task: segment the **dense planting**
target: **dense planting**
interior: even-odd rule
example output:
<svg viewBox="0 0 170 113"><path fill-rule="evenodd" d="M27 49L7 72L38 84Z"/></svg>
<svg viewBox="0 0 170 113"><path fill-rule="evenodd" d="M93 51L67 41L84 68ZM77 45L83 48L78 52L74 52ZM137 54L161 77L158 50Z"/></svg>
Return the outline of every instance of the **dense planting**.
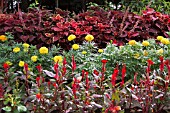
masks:
<svg viewBox="0 0 170 113"><path fill-rule="evenodd" d="M164 14L154 11L154 9L149 8L143 11L142 15L137 15L133 13L129 13L128 10L124 12L120 11L111 10L107 11L99 7L91 7L88 11L71 16L69 12L57 9L55 15L46 10L30 9L28 13L17 12L17 13L9 15L0 15L0 27L3 29L0 29L0 34L4 34L6 32L11 32L14 36L16 41L22 42L26 42L30 44L38 45L38 48L42 46L51 46L51 44L59 44L63 48L67 50L71 48L71 46L68 46L70 42L66 39L70 34L74 34L78 38L76 38L75 42L81 44L84 40L85 35L91 34L95 37L94 42L100 47L105 47L106 43L110 42L110 40L116 41L117 45L121 45L130 40L133 39L140 41L151 38L155 38L159 35L166 36L164 37L169 37L166 32L168 32L170 29L169 15Z"/></svg>
<svg viewBox="0 0 170 113"><path fill-rule="evenodd" d="M16 113L22 112L31 113L119 113L151 113L168 113L170 105L170 32L170 19L168 15L157 12L151 8L147 8L139 15L129 12L129 7L125 12L114 10L105 10L99 7L91 7L85 12L76 14L56 9L56 13L54 14L47 10L41 10L38 8L30 8L27 14L20 11L13 14L1 14L0 17L0 100L0 112L5 113L11 112Z"/></svg>
<svg viewBox="0 0 170 113"><path fill-rule="evenodd" d="M141 43L134 40L129 41L126 45L118 47L112 42L107 45L105 49L97 48L93 42L94 38L93 35L88 35L84 38L85 42L81 45L75 44L72 45L72 49L68 51L61 51L60 47L53 46L52 48L42 47L38 49L34 46L24 43L17 43L13 41L12 35L8 34L8 37L4 35L0 35L1 45L1 57L0 64L1 62L0 70L1 82L0 87L1 91L0 95L1 101L1 111L6 111L10 112L13 111L17 113L23 111L28 112L33 111L37 113L59 112L90 112L94 113L103 112L107 113L110 112L115 113L124 112L128 112L128 110L135 110L138 106L137 112L141 110L144 113L152 111L155 112L163 112L169 105L169 83L170 74L169 55L169 39L159 36L157 37L157 42L154 39L146 40ZM67 38L70 42L76 40L75 35L71 35Z"/></svg>

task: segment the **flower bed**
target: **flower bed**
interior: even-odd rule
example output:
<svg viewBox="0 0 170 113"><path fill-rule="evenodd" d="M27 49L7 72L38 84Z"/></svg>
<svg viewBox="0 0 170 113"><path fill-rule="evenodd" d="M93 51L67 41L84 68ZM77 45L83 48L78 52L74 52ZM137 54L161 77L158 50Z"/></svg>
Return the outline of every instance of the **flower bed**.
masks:
<svg viewBox="0 0 170 113"><path fill-rule="evenodd" d="M57 9L56 14L52 14L50 11L37 9L29 9L29 13L18 12L13 14L0 16L0 30L0 34L4 34L6 32L10 32L14 35L15 41L19 42L23 42L36 45L40 48L42 46L48 46L60 44L60 46L66 50L68 50L71 48L70 43L67 38L70 34L74 34L78 38L76 38L75 42L80 44L84 42L84 38L87 34L91 34L95 37L94 42L100 47L104 48L110 40L117 41L117 45L122 45L130 40L134 39L135 40L140 41L152 38L155 39L159 35L163 36L168 38L170 36L166 33L170 30L170 22L169 15L157 12L153 9L149 8L143 11L142 15L138 15L127 11L123 12L121 11L111 10L107 11L99 7L91 7L88 11L81 13L77 14L70 14L70 12Z"/></svg>
<svg viewBox="0 0 170 113"><path fill-rule="evenodd" d="M54 45L50 48L44 47L40 47L38 50L35 46L24 43L19 43L15 42L13 36L7 33L7 36L3 35L0 36L0 80L0 108L1 112L17 112L53 113L51 112L60 113L64 112L71 113L78 113L82 112L95 113L109 112L114 113L131 112L141 112L145 113L152 112L168 112L170 92L169 82L170 80L170 74L169 53L170 44L169 39L158 35L157 40L149 39L142 42L138 42L134 40L131 40L123 46L116 47L118 46L112 41L106 44L106 49L98 48L93 41L96 38L91 35L87 35L83 38L84 42L81 44L73 43L78 38L74 35L70 35L67 37L70 42L71 49L67 51L62 50L59 45L55 46Z"/></svg>

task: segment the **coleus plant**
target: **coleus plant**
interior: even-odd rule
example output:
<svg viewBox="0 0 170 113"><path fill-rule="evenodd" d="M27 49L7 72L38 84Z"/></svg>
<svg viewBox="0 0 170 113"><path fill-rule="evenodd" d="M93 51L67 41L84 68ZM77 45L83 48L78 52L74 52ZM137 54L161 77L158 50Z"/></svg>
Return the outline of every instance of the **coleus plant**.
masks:
<svg viewBox="0 0 170 113"><path fill-rule="evenodd" d="M38 9L30 9L28 13L19 12L9 15L1 16L0 21L0 27L3 29L0 29L0 34L4 34L6 32L11 32L14 34L16 41L21 41L33 44L39 47L43 45L50 46L53 44L58 44L63 48L68 50L72 47L68 42L67 38L70 34L74 34L77 38L74 41L74 43L82 43L86 34L91 34L95 37L94 40L99 47L105 47L107 43L111 40L117 45L121 45L130 40L134 39L138 41L142 41L142 40L150 38L154 38L159 35L164 36L168 38L169 37L166 32L170 30L169 15L163 14L159 12L154 11L154 9L148 8L143 11L142 15L138 15L130 12L129 13L127 9L125 12L114 10L105 11L105 10L99 7L91 7L88 11L70 16L70 13L67 11L63 11L59 9L56 10L56 14L52 14L50 11Z"/></svg>

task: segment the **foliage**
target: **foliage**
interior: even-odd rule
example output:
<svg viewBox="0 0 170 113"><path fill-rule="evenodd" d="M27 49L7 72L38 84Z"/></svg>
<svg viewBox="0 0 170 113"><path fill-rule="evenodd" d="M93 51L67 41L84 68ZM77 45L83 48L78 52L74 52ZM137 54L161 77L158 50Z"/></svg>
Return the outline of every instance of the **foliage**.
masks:
<svg viewBox="0 0 170 113"><path fill-rule="evenodd" d="M73 47L68 53L67 51L58 53L59 51L55 47L50 49L43 54L35 48L35 46L19 43L14 43L10 34L7 35L7 40L0 43L4 50L0 52L7 51L6 59L1 62L0 80L2 84L0 86L1 92L0 96L2 105L2 110L9 111L20 112L24 111L37 113L58 112L106 112L120 113L125 112L126 108L135 109L135 107L139 107L143 113L146 113L147 111L162 112L164 106L168 107L170 92L169 85L170 71L169 58L168 54L169 50L169 42L167 45L163 44L158 44L153 40L148 40L149 45L141 44L139 42L126 44L124 47L118 48L114 44L110 43L102 53L97 52L98 48L94 44L92 40L82 43L85 45L80 45L79 49L74 50ZM136 64L141 64L144 72L136 70L136 73L133 79L124 80L128 73L135 74L130 69L135 68ZM137 52L141 53L144 48L148 51L151 50L147 56L134 57L133 53ZM59 59L54 61L50 59L59 54L64 56L62 60ZM115 55L120 55L125 58L129 58L123 61L116 59ZM164 52L157 55L155 49L160 49L158 48L163 47ZM38 56L38 60L34 62L29 58L33 55ZM128 62L130 58L133 59L131 64L136 63L133 68L129 66L131 66ZM20 51L13 52L12 49L17 46L20 47ZM17 66L20 59L25 62L23 66ZM118 64L114 66L109 66L114 62ZM144 60L145 64L142 64L140 58ZM11 48L7 50L9 43ZM5 60L11 61L12 65ZM137 81L139 77L140 81ZM83 53L82 51L87 51ZM138 61L140 62L134 63ZM138 106L131 106L136 105Z"/></svg>
<svg viewBox="0 0 170 113"><path fill-rule="evenodd" d="M127 7L122 7L122 10L126 10L124 9L127 8L128 5L130 8L130 12L133 12L138 14L142 14L143 9L144 10L146 10L147 7L153 8L156 12L160 12L162 13L169 14L170 12L169 8L170 4L170 2L166 0L133 0L129 1L123 0L121 2L121 4L124 4L122 5Z"/></svg>
<svg viewBox="0 0 170 113"><path fill-rule="evenodd" d="M59 45L66 50L68 50L71 48L70 43L67 38L70 34L74 34L77 38L72 43L76 43L80 44L84 42L84 37L88 34L94 35L94 40L98 47L106 47L106 44L112 40L117 40L117 46L122 45L130 40L134 39L140 41L150 38L155 38L159 35L166 37L169 37L166 32L170 30L169 23L169 16L165 14L161 14L160 12L157 12L150 8L144 10L141 16L133 13L129 13L128 10L124 12L112 10L106 11L99 7L92 7L87 11L82 13L76 14L71 15L68 11L63 11L59 9L56 10L56 14L53 14L46 10L41 10L37 8L35 9L30 9L28 13L23 13L19 12L7 16L5 15L0 18L0 26L4 29L0 29L0 34L4 34L6 32L11 32L14 36L15 41L20 42L24 42L35 45L39 48L42 46L46 46L50 47L52 44Z"/></svg>

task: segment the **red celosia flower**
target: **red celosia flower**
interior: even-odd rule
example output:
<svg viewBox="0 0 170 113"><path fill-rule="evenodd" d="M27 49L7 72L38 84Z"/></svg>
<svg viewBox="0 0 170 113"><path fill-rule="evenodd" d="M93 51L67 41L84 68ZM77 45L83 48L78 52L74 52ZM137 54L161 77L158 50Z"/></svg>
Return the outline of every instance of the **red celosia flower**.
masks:
<svg viewBox="0 0 170 113"><path fill-rule="evenodd" d="M42 66L40 64L36 66L37 69L39 73L42 73Z"/></svg>
<svg viewBox="0 0 170 113"><path fill-rule="evenodd" d="M76 69L76 63L74 58L74 54L72 57L72 71L73 73Z"/></svg>
<svg viewBox="0 0 170 113"><path fill-rule="evenodd" d="M105 64L109 61L105 59L104 59L100 61Z"/></svg>
<svg viewBox="0 0 170 113"><path fill-rule="evenodd" d="M115 84L119 70L116 68L115 68L113 73L112 76L111 81L113 88L115 85Z"/></svg>
<svg viewBox="0 0 170 113"><path fill-rule="evenodd" d="M164 68L164 64L163 59L164 61L163 56L159 56L161 57L159 58L161 63L160 62L160 66L158 67L160 67L160 71L163 72Z"/></svg>
<svg viewBox="0 0 170 113"><path fill-rule="evenodd" d="M106 64L108 60L105 59L101 60L102 64L102 74L101 72L102 76L101 80L104 81L105 77L104 79L104 74L106 70Z"/></svg>
<svg viewBox="0 0 170 113"><path fill-rule="evenodd" d="M153 65L155 63L150 59L147 60L147 61L149 65Z"/></svg>
<svg viewBox="0 0 170 113"><path fill-rule="evenodd" d="M59 88L58 87L57 83L53 83L53 85L55 88Z"/></svg>
<svg viewBox="0 0 170 113"><path fill-rule="evenodd" d="M67 63L66 58L64 56L63 65L64 67Z"/></svg>
<svg viewBox="0 0 170 113"><path fill-rule="evenodd" d="M66 67L67 61L66 63L66 59L65 57L63 61L62 72L62 76L65 76L66 72Z"/></svg>
<svg viewBox="0 0 170 113"><path fill-rule="evenodd" d="M24 63L24 69L26 72L27 74L28 70L28 64L26 63Z"/></svg>
<svg viewBox="0 0 170 113"><path fill-rule="evenodd" d="M41 98L41 94L39 92L37 95L36 93L36 97L39 101Z"/></svg>
<svg viewBox="0 0 170 113"><path fill-rule="evenodd" d="M82 80L84 78L85 70L82 70Z"/></svg>
<svg viewBox="0 0 170 113"><path fill-rule="evenodd" d="M167 60L164 62L168 70L168 74L170 77L170 69L169 60Z"/></svg>
<svg viewBox="0 0 170 113"><path fill-rule="evenodd" d="M98 76L99 74L100 73L96 70L93 70L93 73Z"/></svg>
<svg viewBox="0 0 170 113"><path fill-rule="evenodd" d="M86 78L86 88L87 92L89 88L89 81L88 76L88 72L85 72Z"/></svg>
<svg viewBox="0 0 170 113"><path fill-rule="evenodd" d="M37 86L40 87L40 79L41 79L39 75L38 77L36 77Z"/></svg>
<svg viewBox="0 0 170 113"><path fill-rule="evenodd" d="M58 70L59 67L58 62L54 65L54 69L56 73L57 74L53 77L55 78L58 83L59 81L59 77L60 79L59 74L59 68Z"/></svg>
<svg viewBox="0 0 170 113"><path fill-rule="evenodd" d="M8 69L9 67L10 66L6 63L4 63L3 66L4 69Z"/></svg>
<svg viewBox="0 0 170 113"><path fill-rule="evenodd" d="M76 94L77 88L77 83L75 82L77 82L76 78L73 79L72 90L75 100L77 98Z"/></svg>
<svg viewBox="0 0 170 113"><path fill-rule="evenodd" d="M124 84L124 80L126 72L126 65L124 63L122 70L122 79L121 86L125 85Z"/></svg>
<svg viewBox="0 0 170 113"><path fill-rule="evenodd" d="M8 72L9 66L7 63L3 63L3 67L6 74Z"/></svg>
<svg viewBox="0 0 170 113"><path fill-rule="evenodd" d="M151 65L155 64L154 63L153 61L149 59L148 61L147 59L148 65L146 71L148 74L149 74L151 70L150 69Z"/></svg>

